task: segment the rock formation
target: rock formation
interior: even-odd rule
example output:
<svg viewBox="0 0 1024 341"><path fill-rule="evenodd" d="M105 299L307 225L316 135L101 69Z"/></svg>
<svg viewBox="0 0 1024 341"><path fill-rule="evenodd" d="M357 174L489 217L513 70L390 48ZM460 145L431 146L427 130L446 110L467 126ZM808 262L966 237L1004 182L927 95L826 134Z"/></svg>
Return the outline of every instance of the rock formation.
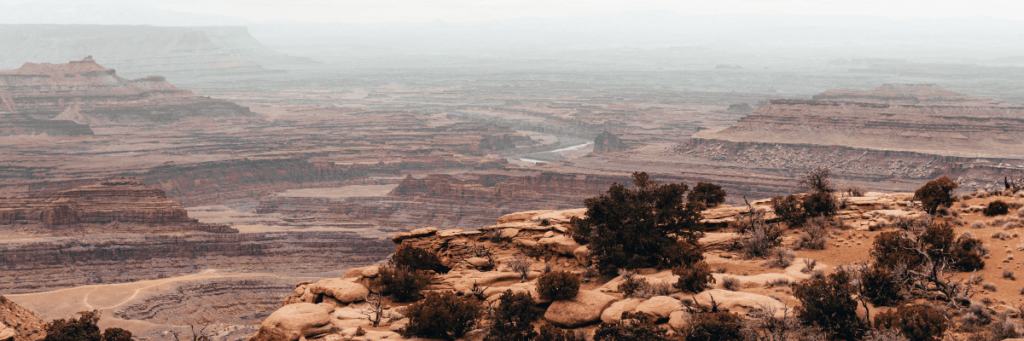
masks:
<svg viewBox="0 0 1024 341"><path fill-rule="evenodd" d="M148 122L174 122L187 117L251 115L248 109L228 102L198 96L189 91L177 88L158 75L138 79L126 80L116 75L115 70L103 68L90 56L83 59L63 64L27 63L15 70L0 71L0 100L4 101L0 107L12 118L20 117L38 120L48 120L49 125L79 126L105 122L143 121ZM67 129L66 134L84 134L87 128Z"/></svg>
<svg viewBox="0 0 1024 341"><path fill-rule="evenodd" d="M136 223L176 223L195 222L189 218L184 207L170 199L159 189L143 185L133 178L113 178L97 184L79 187L51 194L37 195L24 198L16 198L0 199L0 224L29 223L41 223L49 225L64 225L86 223L108 223L113 222Z"/></svg>
<svg viewBox="0 0 1024 341"><path fill-rule="evenodd" d="M1024 158L1024 121L1019 120L1024 114L1024 106L1012 105L993 100L970 96L941 89L933 85L899 85L887 84L873 90L859 91L842 89L832 90L816 95L810 100L773 100L725 130L696 134L699 138L743 142L790 144L832 145L866 149L927 153L947 156Z"/></svg>
<svg viewBox="0 0 1024 341"><path fill-rule="evenodd" d="M10 340L17 341L36 341L41 340L46 336L45 323L29 310L25 309L11 301L0 294L0 340L6 341Z"/></svg>
<svg viewBox="0 0 1024 341"><path fill-rule="evenodd" d="M619 151L627 149L628 147L620 138L606 131L598 135L594 140L594 153L605 153L615 151Z"/></svg>

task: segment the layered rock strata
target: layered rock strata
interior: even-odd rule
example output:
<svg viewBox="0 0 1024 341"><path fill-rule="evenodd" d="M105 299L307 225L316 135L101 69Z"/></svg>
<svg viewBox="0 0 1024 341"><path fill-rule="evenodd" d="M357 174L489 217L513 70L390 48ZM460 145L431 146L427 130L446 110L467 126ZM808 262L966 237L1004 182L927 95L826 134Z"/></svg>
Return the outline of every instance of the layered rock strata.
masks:
<svg viewBox="0 0 1024 341"><path fill-rule="evenodd" d="M129 121L160 122L173 122L188 117L251 115L248 109L226 101L197 96L190 91L177 88L158 75L138 79L126 80L118 76L114 70L103 67L90 57L64 64L28 63L15 70L0 71L0 108L13 120L7 125L22 124L24 131L34 127L50 127L52 132L62 132L66 135L88 135L86 126ZM37 122L45 120L60 121L44 124ZM11 133L17 133L13 128L2 128Z"/></svg>
<svg viewBox="0 0 1024 341"><path fill-rule="evenodd" d="M49 225L66 225L84 223L107 223L114 222L137 223L177 223L196 222L189 218L186 210L179 204L168 198L162 190L144 185L134 178L113 178L94 185L83 186L47 195L37 195L24 198L10 198L0 200L0 224L29 223L41 223Z"/></svg>

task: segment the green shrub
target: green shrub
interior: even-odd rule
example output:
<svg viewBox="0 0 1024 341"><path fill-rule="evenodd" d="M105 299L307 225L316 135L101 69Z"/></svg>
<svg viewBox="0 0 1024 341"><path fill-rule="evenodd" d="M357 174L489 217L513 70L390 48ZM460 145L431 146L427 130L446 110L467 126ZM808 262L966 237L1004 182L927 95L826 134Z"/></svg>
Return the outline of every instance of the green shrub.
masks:
<svg viewBox="0 0 1024 341"><path fill-rule="evenodd" d="M561 271L553 271L543 275L538 279L537 290L543 300L571 300L577 295L580 285L580 280L578 276L572 273Z"/></svg>
<svg viewBox="0 0 1024 341"><path fill-rule="evenodd" d="M736 314L732 313L718 311L720 312L709 312L696 314L691 323L691 332L686 336L686 341L737 341L744 340L742 331L743 318Z"/></svg>
<svg viewBox="0 0 1024 341"><path fill-rule="evenodd" d="M861 274L862 287L861 294L868 298L869 301L876 306L892 306L901 302L903 298L901 291L902 284L897 282L897 280L893 273L887 268L879 266L874 266L869 268Z"/></svg>
<svg viewBox="0 0 1024 341"><path fill-rule="evenodd" d="M418 292L430 284L433 276L429 272L422 270L417 270L395 266L390 264L378 267L378 276L374 282L377 290L385 294L391 295L394 300L401 302L405 302L415 300L420 297Z"/></svg>
<svg viewBox="0 0 1024 341"><path fill-rule="evenodd" d="M702 205L709 208L714 207L725 202L726 193L721 186L712 183L698 182L687 196L688 202Z"/></svg>
<svg viewBox="0 0 1024 341"><path fill-rule="evenodd" d="M857 315L857 302L854 298L855 288L850 283L849 273L841 270L825 277L821 277L794 285L792 294L801 302L801 306L797 307L797 317L805 324L818 327L833 337L846 340L856 340L865 332L864 324Z"/></svg>
<svg viewBox="0 0 1024 341"><path fill-rule="evenodd" d="M892 310L880 313L875 318L875 328L882 329L893 329L898 331L910 341L938 341L942 339L942 334L950 327L940 311L930 307L917 305L905 305Z"/></svg>
<svg viewBox="0 0 1024 341"><path fill-rule="evenodd" d="M819 216L830 217L836 214L839 208L839 204L831 192L815 192L803 197L801 205L804 212L809 216L814 217Z"/></svg>
<svg viewBox="0 0 1024 341"><path fill-rule="evenodd" d="M595 332L594 337L594 341L635 341L639 340L652 341L666 341L671 340L666 329L655 326L654 321L650 318L642 313L623 312L620 321L611 323L601 323Z"/></svg>
<svg viewBox="0 0 1024 341"><path fill-rule="evenodd" d="M402 267L417 270L421 270L434 271L438 273L447 273L450 269L447 267L443 266L436 254L413 246L408 244L400 244L392 257L392 262L398 267Z"/></svg>
<svg viewBox="0 0 1024 341"><path fill-rule="evenodd" d="M549 324L545 324L540 329L539 335L531 341L586 341L585 337L578 335L574 330L564 330L553 326Z"/></svg>
<svg viewBox="0 0 1024 341"><path fill-rule="evenodd" d="M943 176L935 180L930 181L916 191L915 192L914 198L921 201L924 210L930 214L935 214L939 206L944 206L949 207L955 202L956 198L952 195L952 191L958 187L956 183L947 177Z"/></svg>
<svg viewBox="0 0 1024 341"><path fill-rule="evenodd" d="M673 274L680 277L674 287L684 292L697 293L703 291L707 288L709 283L717 283L712 274L710 267L704 260L690 265L683 264L672 269Z"/></svg>
<svg viewBox="0 0 1024 341"><path fill-rule="evenodd" d="M773 198L770 202L775 215L777 216L790 227L796 227L802 225L808 216L803 210L800 199L794 195L789 195L784 197L780 196Z"/></svg>
<svg viewBox="0 0 1024 341"><path fill-rule="evenodd" d="M424 300L408 305L405 315L409 320L405 327L399 331L406 337L416 336L449 340L454 340L464 335L475 327L483 313L481 302L471 297L460 297L449 291L439 293L435 292L428 293Z"/></svg>
<svg viewBox="0 0 1024 341"><path fill-rule="evenodd" d="M537 334L534 330L532 323L539 319L543 314L542 310L536 307L533 299L529 293L514 293L509 289L499 297L499 304L492 314L492 321L489 332L485 337L484 341L528 341L535 338Z"/></svg>
<svg viewBox="0 0 1024 341"><path fill-rule="evenodd" d="M586 199L586 218L573 220L569 233L577 242L589 244L591 253L601 272L607 275L614 275L618 269L631 269L649 267L671 267L676 260L669 251L677 246L679 240L696 245L704 226L699 223L702 205L683 203L683 197L689 187L684 184L658 184L650 181L646 173L633 173L635 189L629 189L618 183L613 184L605 194Z"/></svg>
<svg viewBox="0 0 1024 341"><path fill-rule="evenodd" d="M878 265L891 270L898 264L904 264L910 269L919 269L926 261L925 255L938 265L950 265L958 271L971 271L984 268L984 246L981 241L968 235L956 237L953 227L946 223L932 223L918 237L908 232L899 231L883 233L876 237L871 252Z"/></svg>
<svg viewBox="0 0 1024 341"><path fill-rule="evenodd" d="M642 277L638 277L635 273L623 270L618 273L624 278L617 288L618 292L627 298L633 297L637 294L648 284L647 280Z"/></svg>
<svg viewBox="0 0 1024 341"><path fill-rule="evenodd" d="M103 341L132 341L132 333L126 330L119 328L108 328L104 330L103 337Z"/></svg>
<svg viewBox="0 0 1024 341"><path fill-rule="evenodd" d="M986 216L993 216L1004 215L1009 212L1009 205L1001 200L996 200L989 203L984 210L983 213Z"/></svg>

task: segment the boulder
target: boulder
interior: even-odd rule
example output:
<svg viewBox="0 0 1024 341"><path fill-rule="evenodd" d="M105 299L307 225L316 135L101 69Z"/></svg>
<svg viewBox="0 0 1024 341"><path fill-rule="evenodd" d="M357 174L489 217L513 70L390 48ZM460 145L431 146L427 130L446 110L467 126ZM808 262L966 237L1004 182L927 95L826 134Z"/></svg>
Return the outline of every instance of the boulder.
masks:
<svg viewBox="0 0 1024 341"><path fill-rule="evenodd" d="M640 299L630 298L612 304L602 312L601 319L602 322L609 323L617 322L621 320L621 316L623 312L631 312L643 301Z"/></svg>
<svg viewBox="0 0 1024 341"><path fill-rule="evenodd" d="M550 211L529 211L525 212L519 212L506 215L499 217L497 224L503 224L517 222L523 222L531 220L537 214L549 212Z"/></svg>
<svg viewBox="0 0 1024 341"><path fill-rule="evenodd" d="M678 310L680 311L675 311L670 314L668 324L671 328L677 331L681 331L686 330L689 326L691 317L686 311Z"/></svg>
<svg viewBox="0 0 1024 341"><path fill-rule="evenodd" d="M598 321L602 313L616 298L612 296L607 295L594 291L584 290L580 290L575 298L571 300L566 300L554 301L549 307L544 316L545 319L555 325L565 328L575 328Z"/></svg>
<svg viewBox="0 0 1024 341"><path fill-rule="evenodd" d="M503 239L511 239L515 237L519 234L520 230L519 229L511 228L500 229L499 236Z"/></svg>
<svg viewBox="0 0 1024 341"><path fill-rule="evenodd" d="M720 289L712 289L700 293L692 297L696 299L698 304L705 306L709 306L713 297L719 308L725 310L742 314L747 314L752 309L759 309L761 305L768 306L774 306L776 309L776 317L781 317L788 310L785 304L773 298L763 295L744 292L737 292Z"/></svg>
<svg viewBox="0 0 1024 341"><path fill-rule="evenodd" d="M589 265L590 263L590 251L588 246L584 245L579 247L573 251L573 254L580 264Z"/></svg>
<svg viewBox="0 0 1024 341"><path fill-rule="evenodd" d="M379 272L379 266L370 266L368 267L364 267L361 273L362 277L367 278L374 278L378 276Z"/></svg>
<svg viewBox="0 0 1024 341"><path fill-rule="evenodd" d="M634 310L638 312L661 319L669 318L671 313L682 308L682 303L678 300L672 297L666 296L657 296L649 299L638 305Z"/></svg>
<svg viewBox="0 0 1024 341"><path fill-rule="evenodd" d="M361 284L352 282L341 278L324 279L309 286L310 292L314 294L320 294L331 297L341 303L348 304L354 302L362 301L365 296L369 294L369 290Z"/></svg>
<svg viewBox="0 0 1024 341"><path fill-rule="evenodd" d="M322 337L331 331L333 327L330 322L330 316L328 311L322 307L312 303L298 303L285 306L274 312L262 322L258 331L249 341L296 341L302 339L309 339Z"/></svg>
<svg viewBox="0 0 1024 341"><path fill-rule="evenodd" d="M466 262L471 265L478 268L487 267L493 264L486 258L480 257L472 257L466 259Z"/></svg>
<svg viewBox="0 0 1024 341"><path fill-rule="evenodd" d="M4 341L13 340L18 335L17 331L9 327L2 322L0 322L0 341Z"/></svg>
<svg viewBox="0 0 1024 341"><path fill-rule="evenodd" d="M539 244L554 252L565 255L574 255L574 251L580 247L581 245L571 238L560 234L558 234L551 237L543 238L538 241Z"/></svg>

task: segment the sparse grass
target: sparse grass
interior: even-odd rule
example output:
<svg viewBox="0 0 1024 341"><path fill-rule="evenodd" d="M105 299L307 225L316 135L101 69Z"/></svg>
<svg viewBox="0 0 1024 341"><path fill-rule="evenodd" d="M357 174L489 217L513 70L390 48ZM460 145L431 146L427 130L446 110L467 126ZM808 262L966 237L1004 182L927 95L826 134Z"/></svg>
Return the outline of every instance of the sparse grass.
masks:
<svg viewBox="0 0 1024 341"><path fill-rule="evenodd" d="M1015 274L1013 270L1009 268L1004 268L1002 272L1002 277L1005 279L1016 280L1015 278Z"/></svg>
<svg viewBox="0 0 1024 341"><path fill-rule="evenodd" d="M810 219L804 224L803 231L798 238L797 242L794 246L798 249L803 249L820 250L824 249L830 237L829 236L831 228L826 218L822 217L816 217Z"/></svg>
<svg viewBox="0 0 1024 341"><path fill-rule="evenodd" d="M767 261L764 265L773 268L785 268L791 265L796 256L796 255L793 251L781 248L774 248L770 253L769 257Z"/></svg>
<svg viewBox="0 0 1024 341"><path fill-rule="evenodd" d="M997 287L995 284L991 283L986 283L981 287L985 290L995 292L997 291Z"/></svg>
<svg viewBox="0 0 1024 341"><path fill-rule="evenodd" d="M791 286L793 283L788 280L789 279L780 278L778 279L773 280L765 282L765 287L767 288L780 287L787 286Z"/></svg>
<svg viewBox="0 0 1024 341"><path fill-rule="evenodd" d="M731 276L727 276L723 278L723 287L728 290L733 291L738 291L740 288L740 283L739 279L736 278Z"/></svg>
<svg viewBox="0 0 1024 341"><path fill-rule="evenodd" d="M805 267L800 271L804 273L809 273L814 270L817 264L817 260L816 259L808 258L804 258L803 261Z"/></svg>

